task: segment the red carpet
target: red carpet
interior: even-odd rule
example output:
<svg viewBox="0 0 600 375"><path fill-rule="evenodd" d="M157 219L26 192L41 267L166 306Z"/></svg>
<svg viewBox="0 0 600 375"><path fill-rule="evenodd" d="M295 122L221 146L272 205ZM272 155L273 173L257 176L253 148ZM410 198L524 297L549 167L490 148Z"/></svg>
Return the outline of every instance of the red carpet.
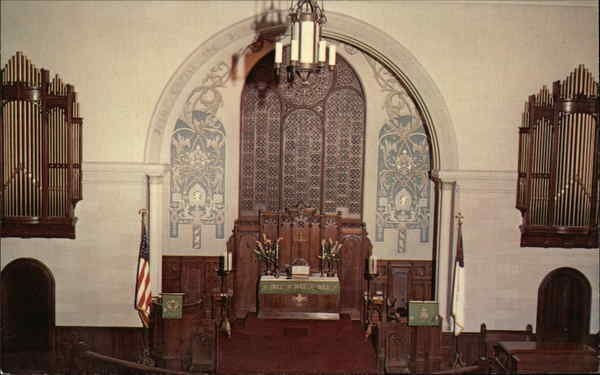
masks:
<svg viewBox="0 0 600 375"><path fill-rule="evenodd" d="M376 374L376 353L370 342L364 342L364 333L360 322L343 317L337 321L258 319L252 314L244 321L233 323L231 339L221 338L219 352L223 354L219 360L217 374L221 375L258 374L346 374L367 375Z"/></svg>

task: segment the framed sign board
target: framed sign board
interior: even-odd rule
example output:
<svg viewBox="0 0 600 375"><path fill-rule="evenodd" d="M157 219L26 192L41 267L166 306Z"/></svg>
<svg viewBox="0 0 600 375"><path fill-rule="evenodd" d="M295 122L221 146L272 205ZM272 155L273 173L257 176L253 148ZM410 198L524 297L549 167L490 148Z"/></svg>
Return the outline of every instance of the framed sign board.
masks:
<svg viewBox="0 0 600 375"><path fill-rule="evenodd" d="M184 293L162 293L162 319L182 319L183 301L183 297Z"/></svg>
<svg viewBox="0 0 600 375"><path fill-rule="evenodd" d="M439 316L438 301L409 301L409 315L408 326L437 326L440 321Z"/></svg>

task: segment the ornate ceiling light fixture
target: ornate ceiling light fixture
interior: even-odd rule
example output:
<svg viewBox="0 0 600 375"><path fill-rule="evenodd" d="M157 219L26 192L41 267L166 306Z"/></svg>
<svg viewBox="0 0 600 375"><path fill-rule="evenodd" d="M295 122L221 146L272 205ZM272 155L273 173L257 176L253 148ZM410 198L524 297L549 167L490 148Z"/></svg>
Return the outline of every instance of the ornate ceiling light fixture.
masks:
<svg viewBox="0 0 600 375"><path fill-rule="evenodd" d="M299 76L303 83L307 83L311 73L320 71L327 64L332 71L336 61L336 47L332 45L327 46L326 41L321 39L321 28L327 21L323 9L319 5L317 0L296 0L292 0L289 12L289 30L283 37L275 43L275 70L278 75L284 67L287 72L287 80L290 82L294 80L295 74ZM286 42L286 60L284 63L284 38Z"/></svg>

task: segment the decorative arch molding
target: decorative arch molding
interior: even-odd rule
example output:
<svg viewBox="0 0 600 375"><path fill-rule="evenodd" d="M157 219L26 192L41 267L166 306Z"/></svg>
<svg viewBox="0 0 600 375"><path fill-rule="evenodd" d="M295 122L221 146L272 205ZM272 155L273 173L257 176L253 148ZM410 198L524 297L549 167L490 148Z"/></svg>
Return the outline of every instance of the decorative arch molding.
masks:
<svg viewBox="0 0 600 375"><path fill-rule="evenodd" d="M154 109L147 132L144 154L144 162L149 165L170 165L170 142L173 128L190 92L198 88L219 86L219 90L213 91L206 101L210 110L217 113L233 143L227 145L226 169L235 171L238 156L235 144L239 134L231 121L239 121L239 109L227 110L222 106L221 94L227 93L226 99L232 103L239 102L245 77L259 60L272 50L272 45L256 43L256 35L271 35L281 33L284 29L283 25L259 29L255 27L256 17L249 17L222 30L204 42L186 58L166 84ZM424 68L408 49L396 40L377 28L357 19L334 12L328 12L328 23L322 37L355 49L387 70L403 87L417 107L425 130L430 140L430 176L436 184L436 199L448 202L454 200L453 176L447 174L459 168L457 143L453 124L445 101L438 88ZM447 307L448 284L444 282L449 276L452 249L448 250L444 244L452 243L452 229L453 205L445 204L438 206L434 221L433 258L436 276L435 295L440 304L440 311L445 312ZM163 189L168 189L164 181L150 186L151 204L156 212L151 218L151 246L155 255L160 257L163 251L170 251L171 241L163 227L165 215L169 215L169 208L162 199ZM231 199L238 195L236 182L231 181L225 185L225 199ZM225 203L224 217L228 218L237 212L237 202ZM364 212L365 217L375 218L375 206ZM229 220L225 220L223 232L228 233L231 229ZM161 270L155 265L153 271L159 283ZM367 224L372 226L368 232L375 233L375 221ZM364 194L374 197L377 191L365 191ZM240 55L244 55L244 61L235 60ZM206 235L207 241L222 240L216 237L210 240ZM218 85L227 80L227 87Z"/></svg>
<svg viewBox="0 0 600 375"><path fill-rule="evenodd" d="M323 36L352 46L375 59L395 75L415 101L424 120L426 129L431 139L431 167L433 172L458 169L458 156L455 132L446 103L438 88L424 68L407 48L392 37L371 25L352 17L333 12L328 12L328 23L323 32ZM252 43L257 32L254 27L255 17L250 17L221 31L203 43L184 61L171 78L165 87L154 110L147 132L144 159L145 163L159 163L166 160L162 154L165 137L169 137L170 125L168 121L178 98L192 77L217 55L226 53L231 50L241 50ZM275 32L283 29L283 25L259 32ZM248 71L252 66L246 65Z"/></svg>

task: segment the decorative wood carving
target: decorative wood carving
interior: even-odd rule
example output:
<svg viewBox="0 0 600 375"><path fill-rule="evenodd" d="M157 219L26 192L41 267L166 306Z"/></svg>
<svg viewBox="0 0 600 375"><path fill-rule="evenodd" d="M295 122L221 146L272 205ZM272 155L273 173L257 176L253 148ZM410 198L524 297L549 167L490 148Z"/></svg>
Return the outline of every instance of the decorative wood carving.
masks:
<svg viewBox="0 0 600 375"><path fill-rule="evenodd" d="M400 316L407 316L408 312L408 301L413 300L432 300L432 261L394 260L384 260L378 262L378 277L371 282L371 292L381 291L386 299L395 300L394 309L399 309Z"/></svg>
<svg viewBox="0 0 600 375"><path fill-rule="evenodd" d="M362 293L364 289L364 261L370 254L370 245L363 225L360 221L327 214L317 214L315 209L298 208L280 212L261 212L258 218L243 218L236 221L232 238L228 243L229 248L234 254L234 283L235 289L233 306L236 318L244 318L248 312L256 312L256 292L260 269L254 253L255 243L259 235L264 233L271 239L282 237L280 259L280 266L290 265L294 259L303 258L309 263L312 272L319 272L319 261L317 257L320 252L321 240L331 238L342 243L342 258L339 274L341 285L340 306L341 312L349 313L354 319L359 319L362 308Z"/></svg>
<svg viewBox="0 0 600 375"><path fill-rule="evenodd" d="M2 179L0 210L1 236L6 237L42 237L75 238L75 224L74 207L81 198L82 119L79 115L79 106L73 86L66 84L57 76L50 81L49 71L35 67L25 56L18 51L1 70L0 137L0 160Z"/></svg>
<svg viewBox="0 0 600 375"><path fill-rule="evenodd" d="M273 54L269 54L259 61L249 74L242 95L241 107L240 178L240 216L257 215L259 210L279 210L293 207L300 203L317 208L320 212L332 214L342 211L343 217L362 218L362 190L365 132L365 103L364 94L356 73L344 59L339 56L336 71L323 70L320 74L311 74L308 84L297 83L287 84L285 79L277 80L273 72Z"/></svg>
<svg viewBox="0 0 600 375"><path fill-rule="evenodd" d="M388 334L386 338L385 349L385 364L386 372L410 372L411 355L413 351L411 348L411 336L409 328L407 325L397 326L393 333Z"/></svg>
<svg viewBox="0 0 600 375"><path fill-rule="evenodd" d="M581 65L564 80L554 82L551 93L545 86L535 95L530 96L525 106L522 125L519 129L519 150L517 196L516 206L522 213L523 221L521 228L521 246L546 247L575 247L598 248L598 226L600 161L598 142L600 138L598 120L600 105L598 97L598 84L587 69Z"/></svg>
<svg viewBox="0 0 600 375"><path fill-rule="evenodd" d="M161 305L154 305L152 319L153 353L161 367L176 370L196 370L208 371L214 368L215 345L216 339L215 321L218 312L214 302L214 295L220 291L219 279L217 275L218 263L218 257L178 256L163 256L163 291L184 293L184 301L182 319L162 319Z"/></svg>
<svg viewBox="0 0 600 375"><path fill-rule="evenodd" d="M408 300L432 300L432 261L394 260L384 260L378 262L378 276L371 282L370 293L381 292L388 301L397 300L390 310L382 314L383 320L378 323L378 332L376 342L380 369L393 373L415 372L420 373L426 373L442 368L447 355L447 346L442 343L441 327L409 327L407 323L408 307ZM393 316L395 312L399 316L398 321L388 321L386 317Z"/></svg>
<svg viewBox="0 0 600 375"><path fill-rule="evenodd" d="M399 322L383 322L379 323L378 328L379 333L377 342L378 348L378 352L384 351L384 357L383 370L387 373L429 373L432 371L439 370L445 362L447 357L446 348L442 348L442 334L440 326L429 327L421 326L408 326L406 320Z"/></svg>

